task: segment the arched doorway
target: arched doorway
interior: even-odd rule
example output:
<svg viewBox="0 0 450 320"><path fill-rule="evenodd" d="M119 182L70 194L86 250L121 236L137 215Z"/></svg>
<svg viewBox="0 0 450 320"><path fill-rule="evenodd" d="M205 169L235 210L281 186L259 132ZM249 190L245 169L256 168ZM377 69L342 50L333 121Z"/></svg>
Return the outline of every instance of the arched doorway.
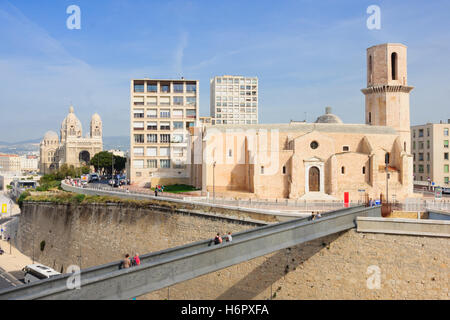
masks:
<svg viewBox="0 0 450 320"><path fill-rule="evenodd" d="M88 151L83 151L81 152L80 152L79 156L79 160L80 164L85 165L87 165L89 163L90 159L90 155Z"/></svg>
<svg viewBox="0 0 450 320"><path fill-rule="evenodd" d="M312 192L319 192L320 190L320 169L314 166L310 168L309 173L309 191Z"/></svg>

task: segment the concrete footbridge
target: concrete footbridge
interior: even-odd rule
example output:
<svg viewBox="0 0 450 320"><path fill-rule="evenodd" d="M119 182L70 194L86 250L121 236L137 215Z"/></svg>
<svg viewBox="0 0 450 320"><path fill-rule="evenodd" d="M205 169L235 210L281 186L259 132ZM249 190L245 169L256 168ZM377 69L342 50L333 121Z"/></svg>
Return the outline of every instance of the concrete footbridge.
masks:
<svg viewBox="0 0 450 320"><path fill-rule="evenodd" d="M141 256L141 265L125 269L119 269L119 261L80 270L80 289L74 289L72 280L76 278L76 274L65 274L30 284L0 291L0 299L58 299L62 300L79 299L129 299L191 279L283 249L339 232L355 228L357 217L381 217L381 207L371 207L357 206L324 213L321 218L314 220L303 218L268 225L237 233L233 235L233 241L217 245L210 245L210 239L151 253Z"/></svg>

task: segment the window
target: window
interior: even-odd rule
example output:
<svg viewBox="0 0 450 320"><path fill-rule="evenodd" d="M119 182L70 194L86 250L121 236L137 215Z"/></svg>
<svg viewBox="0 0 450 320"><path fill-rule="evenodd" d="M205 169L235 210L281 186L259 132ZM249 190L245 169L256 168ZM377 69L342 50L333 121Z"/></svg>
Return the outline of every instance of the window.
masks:
<svg viewBox="0 0 450 320"><path fill-rule="evenodd" d="M444 177L444 182L445 184L449 184L449 177Z"/></svg>
<svg viewBox="0 0 450 320"><path fill-rule="evenodd" d="M159 151L159 155L162 156L170 156L170 148L166 147L160 147Z"/></svg>
<svg viewBox="0 0 450 320"><path fill-rule="evenodd" d="M431 165L427 164L427 173L430 173L430 166Z"/></svg>
<svg viewBox="0 0 450 320"><path fill-rule="evenodd" d="M431 153L427 152L427 161L430 161L430 154Z"/></svg>
<svg viewBox="0 0 450 320"><path fill-rule="evenodd" d="M417 149L416 148L416 143L417 142L413 141L413 150Z"/></svg>
<svg viewBox="0 0 450 320"><path fill-rule="evenodd" d="M397 52L396 54L395 52L391 54L391 62L392 80L397 80L398 75L397 68L398 68L397 63Z"/></svg>
<svg viewBox="0 0 450 320"><path fill-rule="evenodd" d="M449 153L447 152L448 153L444 153L444 160L449 160Z"/></svg>
<svg viewBox="0 0 450 320"><path fill-rule="evenodd" d="M160 130L170 130L170 122L160 122Z"/></svg>
<svg viewBox="0 0 450 320"><path fill-rule="evenodd" d="M232 149L229 149L228 154L229 157L232 157Z"/></svg>
<svg viewBox="0 0 450 320"><path fill-rule="evenodd" d="M423 161L424 159L424 154L422 153L417 154L419 155L419 161Z"/></svg>
<svg viewBox="0 0 450 320"><path fill-rule="evenodd" d="M423 137L424 133L424 130L423 129L419 129L419 137Z"/></svg>
<svg viewBox="0 0 450 320"><path fill-rule="evenodd" d="M170 105L170 98L168 97L160 97L160 105Z"/></svg>
<svg viewBox="0 0 450 320"><path fill-rule="evenodd" d="M449 165L447 164L445 165L444 166L444 173L449 173Z"/></svg>
<svg viewBox="0 0 450 320"><path fill-rule="evenodd" d="M186 122L186 129L190 129L189 128L194 126L194 122Z"/></svg>
<svg viewBox="0 0 450 320"><path fill-rule="evenodd" d="M161 134L160 137L160 143L170 143L170 134Z"/></svg>
<svg viewBox="0 0 450 320"><path fill-rule="evenodd" d="M150 109L148 110L147 111L147 118L157 118L157 109Z"/></svg>
<svg viewBox="0 0 450 320"><path fill-rule="evenodd" d="M155 92L156 94L157 90L157 84L155 83L148 83L147 86L147 92Z"/></svg>
<svg viewBox="0 0 450 320"><path fill-rule="evenodd" d="M196 91L196 84L187 84L186 87L186 92L191 93L195 93Z"/></svg>
<svg viewBox="0 0 450 320"><path fill-rule="evenodd" d="M144 148L142 147L135 147L133 150L134 155L139 156L143 156L144 154Z"/></svg>
<svg viewBox="0 0 450 320"><path fill-rule="evenodd" d="M183 122L178 121L174 121L173 124L174 129L183 129Z"/></svg>
<svg viewBox="0 0 450 320"><path fill-rule="evenodd" d="M196 116L196 110L188 110L190 109L186 110L186 117L189 118L195 118Z"/></svg>
<svg viewBox="0 0 450 320"><path fill-rule="evenodd" d="M264 174L264 166L261 166L261 174Z"/></svg>
<svg viewBox="0 0 450 320"><path fill-rule="evenodd" d="M175 109L172 114L173 118L183 118L183 110L181 109Z"/></svg>
<svg viewBox="0 0 450 320"><path fill-rule="evenodd" d="M144 84L142 83L136 83L135 81L134 86L134 92L144 92Z"/></svg>
<svg viewBox="0 0 450 320"><path fill-rule="evenodd" d="M163 84L159 87L161 88L161 92L164 93L170 93L170 85L166 84Z"/></svg>
<svg viewBox="0 0 450 320"><path fill-rule="evenodd" d="M136 168L140 169L144 168L144 160L133 160L133 167Z"/></svg>
<svg viewBox="0 0 450 320"><path fill-rule="evenodd" d="M144 97L134 97L133 102L134 100L134 105L144 105Z"/></svg>
<svg viewBox="0 0 450 320"><path fill-rule="evenodd" d="M147 142L150 143L157 143L157 134L147 134Z"/></svg>
<svg viewBox="0 0 450 320"><path fill-rule="evenodd" d="M419 173L424 173L424 166L423 165L419 165L418 169L419 171Z"/></svg>
<svg viewBox="0 0 450 320"><path fill-rule="evenodd" d="M343 165L341 168L341 174L345 174L345 168Z"/></svg>
<svg viewBox="0 0 450 320"><path fill-rule="evenodd" d="M134 130L144 130L144 122L134 122L133 125Z"/></svg>
<svg viewBox="0 0 450 320"><path fill-rule="evenodd" d="M157 97L147 97L147 105L157 105Z"/></svg>
<svg viewBox="0 0 450 320"><path fill-rule="evenodd" d="M134 138L135 143L144 143L144 135L142 134L136 134L135 133Z"/></svg>
<svg viewBox="0 0 450 320"><path fill-rule="evenodd" d="M181 96L174 96L173 99L173 104L176 105L183 105L183 97Z"/></svg>
<svg viewBox="0 0 450 320"><path fill-rule="evenodd" d="M319 145L317 141L313 141L312 143L311 141L310 147L313 149L317 149Z"/></svg>
<svg viewBox="0 0 450 320"><path fill-rule="evenodd" d="M282 173L285 174L286 174L286 166L283 166L282 169Z"/></svg>
<svg viewBox="0 0 450 320"><path fill-rule="evenodd" d="M444 134L443 132L444 136L449 136L449 130L450 129L446 128L444 130Z"/></svg>
<svg viewBox="0 0 450 320"><path fill-rule="evenodd" d="M449 140L444 140L444 148L449 148Z"/></svg>
<svg viewBox="0 0 450 320"><path fill-rule="evenodd" d="M133 111L134 117L135 118L144 118L144 109L136 109Z"/></svg>
<svg viewBox="0 0 450 320"><path fill-rule="evenodd" d="M362 168L362 174L365 174L365 170L366 172L365 168L366 169L364 165Z"/></svg>
<svg viewBox="0 0 450 320"><path fill-rule="evenodd" d="M419 149L424 149L424 142L423 141L419 141Z"/></svg>
<svg viewBox="0 0 450 320"><path fill-rule="evenodd" d="M417 137L416 136L416 132L417 131L413 130L413 138Z"/></svg>
<svg viewBox="0 0 450 320"><path fill-rule="evenodd" d="M170 168L170 160L160 160L160 168Z"/></svg>
<svg viewBox="0 0 450 320"><path fill-rule="evenodd" d="M160 112L160 117L163 118L170 118L170 109L161 109Z"/></svg>
<svg viewBox="0 0 450 320"><path fill-rule="evenodd" d="M385 155L385 164L389 164L390 162L390 155L391 154L387 153ZM423 153L422 156L423 158ZM420 158L420 155L419 156Z"/></svg>
<svg viewBox="0 0 450 320"><path fill-rule="evenodd" d="M147 130L157 130L157 122L147 122Z"/></svg>
<svg viewBox="0 0 450 320"><path fill-rule="evenodd" d="M431 141L427 140L427 149L431 148L430 147L430 142Z"/></svg>
<svg viewBox="0 0 450 320"><path fill-rule="evenodd" d="M136 172L136 177L141 177L142 175L142 173L140 172ZM143 163L142 166L143 168Z"/></svg>
<svg viewBox="0 0 450 320"><path fill-rule="evenodd" d="M368 121L370 125L371 122L371 112L369 112L368 117Z"/></svg>
<svg viewBox="0 0 450 320"><path fill-rule="evenodd" d="M155 147L151 147L147 148L147 156L157 156L157 148Z"/></svg>
<svg viewBox="0 0 450 320"><path fill-rule="evenodd" d="M430 128L427 128L427 135L429 138L430 134Z"/></svg>
<svg viewBox="0 0 450 320"><path fill-rule="evenodd" d="M343 146L343 151L345 152L349 151L349 146Z"/></svg>
<svg viewBox="0 0 450 320"><path fill-rule="evenodd" d="M183 149L184 148L173 148L173 156L176 157L183 157L184 154Z"/></svg>
<svg viewBox="0 0 450 320"><path fill-rule="evenodd" d="M184 87L182 83L174 83L173 86L174 92L177 93L182 93L184 92L184 88L182 87Z"/></svg>
<svg viewBox="0 0 450 320"><path fill-rule="evenodd" d="M196 97L186 97L186 104L192 106L196 106Z"/></svg>
<svg viewBox="0 0 450 320"><path fill-rule="evenodd" d="M155 159L149 159L148 161L147 159L147 164L148 168L157 168L157 160Z"/></svg>

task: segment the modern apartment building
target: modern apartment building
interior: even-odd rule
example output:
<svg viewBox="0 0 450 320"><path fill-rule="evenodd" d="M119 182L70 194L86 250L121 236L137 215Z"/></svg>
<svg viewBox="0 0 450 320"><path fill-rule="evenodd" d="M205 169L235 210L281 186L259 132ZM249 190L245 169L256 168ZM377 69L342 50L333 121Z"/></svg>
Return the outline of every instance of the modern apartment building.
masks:
<svg viewBox="0 0 450 320"><path fill-rule="evenodd" d="M182 183L188 182L189 177L189 171L186 166L188 129L196 124L199 118L199 80L187 80L183 79L173 80L151 79L146 78L131 80L130 97L130 111L131 115L130 136L130 176L131 182L142 186L147 185Z"/></svg>
<svg viewBox="0 0 450 320"><path fill-rule="evenodd" d="M446 124L442 122L438 124L428 123L424 125L411 126L412 151L414 158L413 166L414 178L415 181L434 182L435 186L448 187L450 186L449 180L450 176L449 168L450 164L449 156L450 150L449 143L450 137L449 133L450 127L450 118Z"/></svg>
<svg viewBox="0 0 450 320"><path fill-rule="evenodd" d="M249 77L225 75L213 77L210 81L210 116L214 119L213 124L258 124L258 78L254 77Z"/></svg>

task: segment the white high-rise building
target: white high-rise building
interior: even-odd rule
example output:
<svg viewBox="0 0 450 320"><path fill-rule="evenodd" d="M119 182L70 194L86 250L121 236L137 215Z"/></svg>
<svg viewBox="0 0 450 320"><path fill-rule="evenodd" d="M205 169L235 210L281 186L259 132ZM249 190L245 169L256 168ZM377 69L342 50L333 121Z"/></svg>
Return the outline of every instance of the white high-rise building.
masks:
<svg viewBox="0 0 450 320"><path fill-rule="evenodd" d="M210 81L210 111L214 124L258 124L258 77L249 77L225 75L213 77Z"/></svg>

